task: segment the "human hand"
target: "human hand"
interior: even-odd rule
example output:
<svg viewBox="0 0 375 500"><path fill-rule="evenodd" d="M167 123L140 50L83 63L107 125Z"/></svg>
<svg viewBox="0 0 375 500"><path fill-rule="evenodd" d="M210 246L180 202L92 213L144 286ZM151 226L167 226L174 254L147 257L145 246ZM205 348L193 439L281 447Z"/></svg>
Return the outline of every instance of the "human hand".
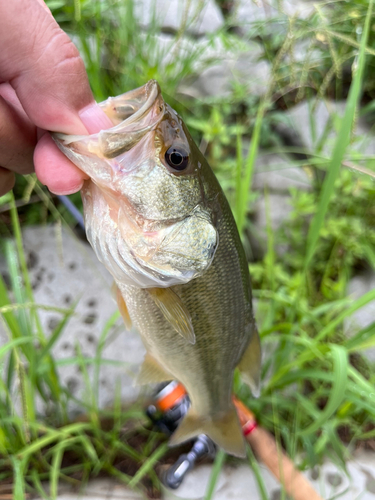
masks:
<svg viewBox="0 0 375 500"><path fill-rule="evenodd" d="M43 0L0 0L0 197L14 186L14 172L25 174L35 171L40 181L56 194L69 194L79 190L86 176L61 153L46 130L74 134L94 133L109 127L113 124L95 102L91 92L83 62L78 51L67 35L61 30Z"/></svg>

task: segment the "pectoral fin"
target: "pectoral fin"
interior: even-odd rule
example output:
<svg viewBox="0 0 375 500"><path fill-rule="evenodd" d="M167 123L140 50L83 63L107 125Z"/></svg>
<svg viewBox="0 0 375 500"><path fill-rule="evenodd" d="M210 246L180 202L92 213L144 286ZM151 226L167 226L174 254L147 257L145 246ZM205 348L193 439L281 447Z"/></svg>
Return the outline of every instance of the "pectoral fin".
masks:
<svg viewBox="0 0 375 500"><path fill-rule="evenodd" d="M206 434L218 445L224 449L228 453L240 457L245 457L246 455L243 435L235 409L232 407L228 412L218 418L209 419L205 419L196 415L194 411L190 410L170 439L170 445L176 445L188 440L200 434Z"/></svg>
<svg viewBox="0 0 375 500"><path fill-rule="evenodd" d="M238 365L238 368L241 374L243 380L250 388L254 396L258 397L260 393L260 379L261 357L261 349L259 335L256 329L253 334L249 344L246 349Z"/></svg>
<svg viewBox="0 0 375 500"><path fill-rule="evenodd" d="M130 330L132 325L132 323L126 304L124 299L120 291L115 282L114 282L111 289L112 293L113 296L117 303L120 312L124 322L126 329L126 330Z"/></svg>
<svg viewBox="0 0 375 500"><path fill-rule="evenodd" d="M195 336L190 314L178 295L174 291L169 288L149 288L148 291L155 303L160 309L166 319L180 335L182 335L190 344L195 344Z"/></svg>
<svg viewBox="0 0 375 500"><path fill-rule="evenodd" d="M142 385L151 383L155 383L173 380L173 376L166 371L162 367L153 356L148 353L146 353L144 360L139 373L135 382L135 385Z"/></svg>

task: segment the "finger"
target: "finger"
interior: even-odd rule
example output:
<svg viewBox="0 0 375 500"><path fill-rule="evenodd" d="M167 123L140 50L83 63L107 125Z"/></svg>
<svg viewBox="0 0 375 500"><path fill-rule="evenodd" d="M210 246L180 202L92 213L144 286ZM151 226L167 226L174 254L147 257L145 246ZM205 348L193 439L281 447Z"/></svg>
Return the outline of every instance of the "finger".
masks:
<svg viewBox="0 0 375 500"><path fill-rule="evenodd" d="M8 170L1 167L0 168L0 196L2 196L12 189L15 183L15 177L14 173Z"/></svg>
<svg viewBox="0 0 375 500"><path fill-rule="evenodd" d="M13 0L9 2L0 2L0 75L3 81L8 81L15 90L24 109L32 122L42 129L63 132L70 134L83 134L87 132L79 117L79 112L94 104L94 100L89 85L83 62L77 49L66 34L61 30L53 18L37 0ZM15 32L23 36L14 36Z"/></svg>
<svg viewBox="0 0 375 500"><path fill-rule="evenodd" d="M31 123L26 114L19 108L6 100L0 95L0 165L7 169L22 174L30 173L34 170L33 165L33 153L36 142L36 129Z"/></svg>
<svg viewBox="0 0 375 500"><path fill-rule="evenodd" d="M38 179L50 189L54 194L70 194L79 190L82 186L83 180L88 178L86 174L81 171L63 155L51 138L47 133L37 144L34 155L34 161L35 169ZM89 133L94 133L113 125L109 118L100 110L102 109L96 104L85 109L81 114L81 119Z"/></svg>
<svg viewBox="0 0 375 500"><path fill-rule="evenodd" d="M88 177L80 171L57 147L49 134L45 134L39 141L35 149L34 156L34 160L35 170L38 178L43 184L47 185L50 191L56 194L64 195L73 193L81 189L84 180Z"/></svg>
<svg viewBox="0 0 375 500"><path fill-rule="evenodd" d="M0 83L0 94L5 100L9 102L20 111L23 110L22 106L20 102L14 89L13 89L9 83L3 82L5 83Z"/></svg>
<svg viewBox="0 0 375 500"><path fill-rule="evenodd" d="M113 126L112 120L108 117L97 103L94 103L85 108L80 112L80 116L81 120L85 126L89 134L93 134L99 132L100 130L107 129Z"/></svg>
<svg viewBox="0 0 375 500"><path fill-rule="evenodd" d="M50 189L53 193L61 195L74 193L82 187L83 180L88 178L86 174L79 170L74 164L69 161L57 147L51 138L49 134L45 134L39 141L36 147L34 155L34 161L35 169L38 179ZM81 119L89 133L94 133L113 125L109 118L100 110L102 109L96 104L85 109L81 114Z"/></svg>
<svg viewBox="0 0 375 500"><path fill-rule="evenodd" d="M43 0L37 0L38 2L42 7L43 8L51 15L52 15L52 14L49 8L45 3Z"/></svg>
<svg viewBox="0 0 375 500"><path fill-rule="evenodd" d="M33 155L36 139L36 130L27 117L12 87L8 84L0 84L0 164L9 169L22 174L29 173L34 170ZM74 192L80 188L82 180L88 178L64 157L64 164L60 164L61 155L53 141L48 141L47 153L45 147L45 142L41 143L42 148L36 155L37 166L36 171L41 181L48 186L52 185L52 190L58 194L64 194ZM102 115L96 111L100 107L96 104L83 112L82 120L90 134L108 126L107 122L102 120ZM63 184L59 187L59 177L56 169L64 168ZM39 139L46 133L40 130Z"/></svg>
<svg viewBox="0 0 375 500"><path fill-rule="evenodd" d="M12 2L0 2L0 78L4 81L9 81L14 89L21 104L32 123L43 129L74 134L93 133L109 127L113 124L94 101L88 82L83 63L76 48L65 33L61 30L41 0L12 0ZM34 156L37 175L55 193L69 193L78 190L82 183L83 174L69 161L61 153L46 135L36 149ZM23 33L16 38L13 33Z"/></svg>

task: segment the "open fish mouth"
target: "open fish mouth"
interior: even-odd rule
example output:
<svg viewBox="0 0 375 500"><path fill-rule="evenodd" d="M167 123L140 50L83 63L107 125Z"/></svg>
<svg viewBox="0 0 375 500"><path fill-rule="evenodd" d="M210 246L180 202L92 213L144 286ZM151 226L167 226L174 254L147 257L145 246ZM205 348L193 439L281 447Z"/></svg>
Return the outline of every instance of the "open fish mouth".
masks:
<svg viewBox="0 0 375 500"><path fill-rule="evenodd" d="M159 113L164 110L164 101L161 97L161 91L158 83L154 80L151 80L143 86L125 93L116 97L111 97L99 104L103 110L112 121L116 125L126 121L127 126L135 122L140 123L150 112L155 106L156 103L163 109L159 109Z"/></svg>
<svg viewBox="0 0 375 500"><path fill-rule="evenodd" d="M150 131L154 129L163 118L165 110L165 104L161 94L159 85L155 80L151 80L143 86L115 97L111 97L98 104L111 120L115 126L90 135L69 135L57 133L52 134L53 139L62 151L67 154L66 148L77 155L94 156L104 159L113 159L127 152L136 144ZM85 162L80 161L78 167L93 178L91 169L87 168Z"/></svg>

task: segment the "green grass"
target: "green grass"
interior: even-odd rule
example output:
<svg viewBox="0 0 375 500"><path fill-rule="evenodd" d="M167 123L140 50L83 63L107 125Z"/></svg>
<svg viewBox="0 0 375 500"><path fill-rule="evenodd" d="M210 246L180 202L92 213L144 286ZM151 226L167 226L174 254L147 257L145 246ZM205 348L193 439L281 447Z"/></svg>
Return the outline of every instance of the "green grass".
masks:
<svg viewBox="0 0 375 500"><path fill-rule="evenodd" d="M4 243L11 284L9 289L0 278L0 309L8 342L0 348L0 358L2 373L0 392L0 461L1 465L0 482L13 481L13 499L20 500L25 498L25 492L37 491L41 494L41 480L49 480L48 498L56 498L58 482L64 480L78 486L85 483L89 477L104 472L115 475L135 487L147 474L153 484L157 484L155 474L151 469L166 451L166 444L159 445L161 436L144 428L146 421L142 409L138 406L123 409L119 400L115 401L113 410L99 411L97 387L90 387L86 372L87 363L94 363L96 374L94 378L98 382L98 371L103 363L102 350L110 329L119 318L119 313L108 319L98 344L96 355L93 359L83 358L80 352L68 362L80 366L83 379L87 383L86 393L91 394L88 404L77 401L61 383L58 369L59 363L51 354L52 348L67 327L74 310L50 307L35 303L26 266L19 224L12 194L6 197L11 206L12 224L15 238ZM61 315L62 319L48 338L41 329L38 313L42 309L53 310ZM67 409L70 401L74 402L85 416L84 421L70 422ZM50 405L49 417L41 418L37 411L37 400ZM120 464L125 461L133 471L139 469L133 478L122 472ZM20 408L15 402L20 400Z"/></svg>
<svg viewBox="0 0 375 500"><path fill-rule="evenodd" d="M257 196L251 189L259 149L290 155L290 165L305 169L313 180L311 191L291 190L292 213L280 229L274 231L269 220L266 232L266 251L263 259L250 263L260 334L266 355L262 370L262 396L255 401L236 375L235 392L254 412L262 425L272 432L301 469L311 468L327 457L345 471L345 461L356 446L375 439L375 369L361 353L375 344L375 323L346 336L344 321L375 299L374 290L355 300L347 296L347 284L358 269L375 270L375 219L374 158L357 150L351 133L359 116L374 113L374 49L372 1L334 2L327 11L320 6L306 19L289 19L282 14L273 21L252 23L245 36L262 40L265 59L272 61L272 77L263 99L250 95L245 85L235 81L229 97L196 102L177 93L178 85L192 79L204 68L216 63L208 51L221 42L227 47L244 45L244 39L228 30L233 21L229 15L226 26L204 44L183 36L188 25L173 35L163 48L156 43L161 32L154 18L149 30L138 30L131 1L76 1L71 3L52 1L48 3L64 28L74 34L85 59L92 88L98 101L142 84L150 78L157 78L170 103L181 113L199 144L206 145L206 157L215 171L231 203L247 252L251 254L249 234L252 230L250 214ZM98 404L99 366L111 361L103 358L103 348L111 327L118 321L118 315L109 318L100 338L95 356L91 360L78 351L66 362L80 366L82 379L87 384L87 402L78 402L60 380L59 369L63 362L53 358L52 349L67 327L75 309L51 308L61 315L60 323L50 335L43 331L38 312L48 307L34 301L22 245L21 224L40 222L72 225L72 218L30 175L18 182L14 194L0 199L0 234L14 238L4 240L2 248L11 284L0 278L0 310L8 340L0 349L2 376L0 380L0 482L10 482L15 500L25 498L25 492L37 492L45 498L55 498L61 479L82 488L89 478L105 472L132 486L155 491L159 488L156 471L168 449L160 435L146 428L141 406L123 409L117 396L112 409L100 410ZM280 110L306 98L310 99L310 126L314 144L311 150L285 146L273 127L285 118ZM332 113L324 131L318 130L314 113L317 100L347 97L343 120ZM210 500L226 456L218 453L205 497ZM255 474L261 499L268 498L259 468L251 452L248 460ZM70 422L67 411L71 401L81 405L85 420ZM302 40L308 42L307 55L302 62L294 60L293 49ZM54 408L49 417L39 416L36 401L45 401ZM336 134L332 154L327 153L329 132ZM94 385L89 384L87 365L94 364ZM311 58L316 49L322 56L320 66ZM276 248L283 243L289 250L280 256ZM42 491L42 481L49 481L48 493Z"/></svg>

